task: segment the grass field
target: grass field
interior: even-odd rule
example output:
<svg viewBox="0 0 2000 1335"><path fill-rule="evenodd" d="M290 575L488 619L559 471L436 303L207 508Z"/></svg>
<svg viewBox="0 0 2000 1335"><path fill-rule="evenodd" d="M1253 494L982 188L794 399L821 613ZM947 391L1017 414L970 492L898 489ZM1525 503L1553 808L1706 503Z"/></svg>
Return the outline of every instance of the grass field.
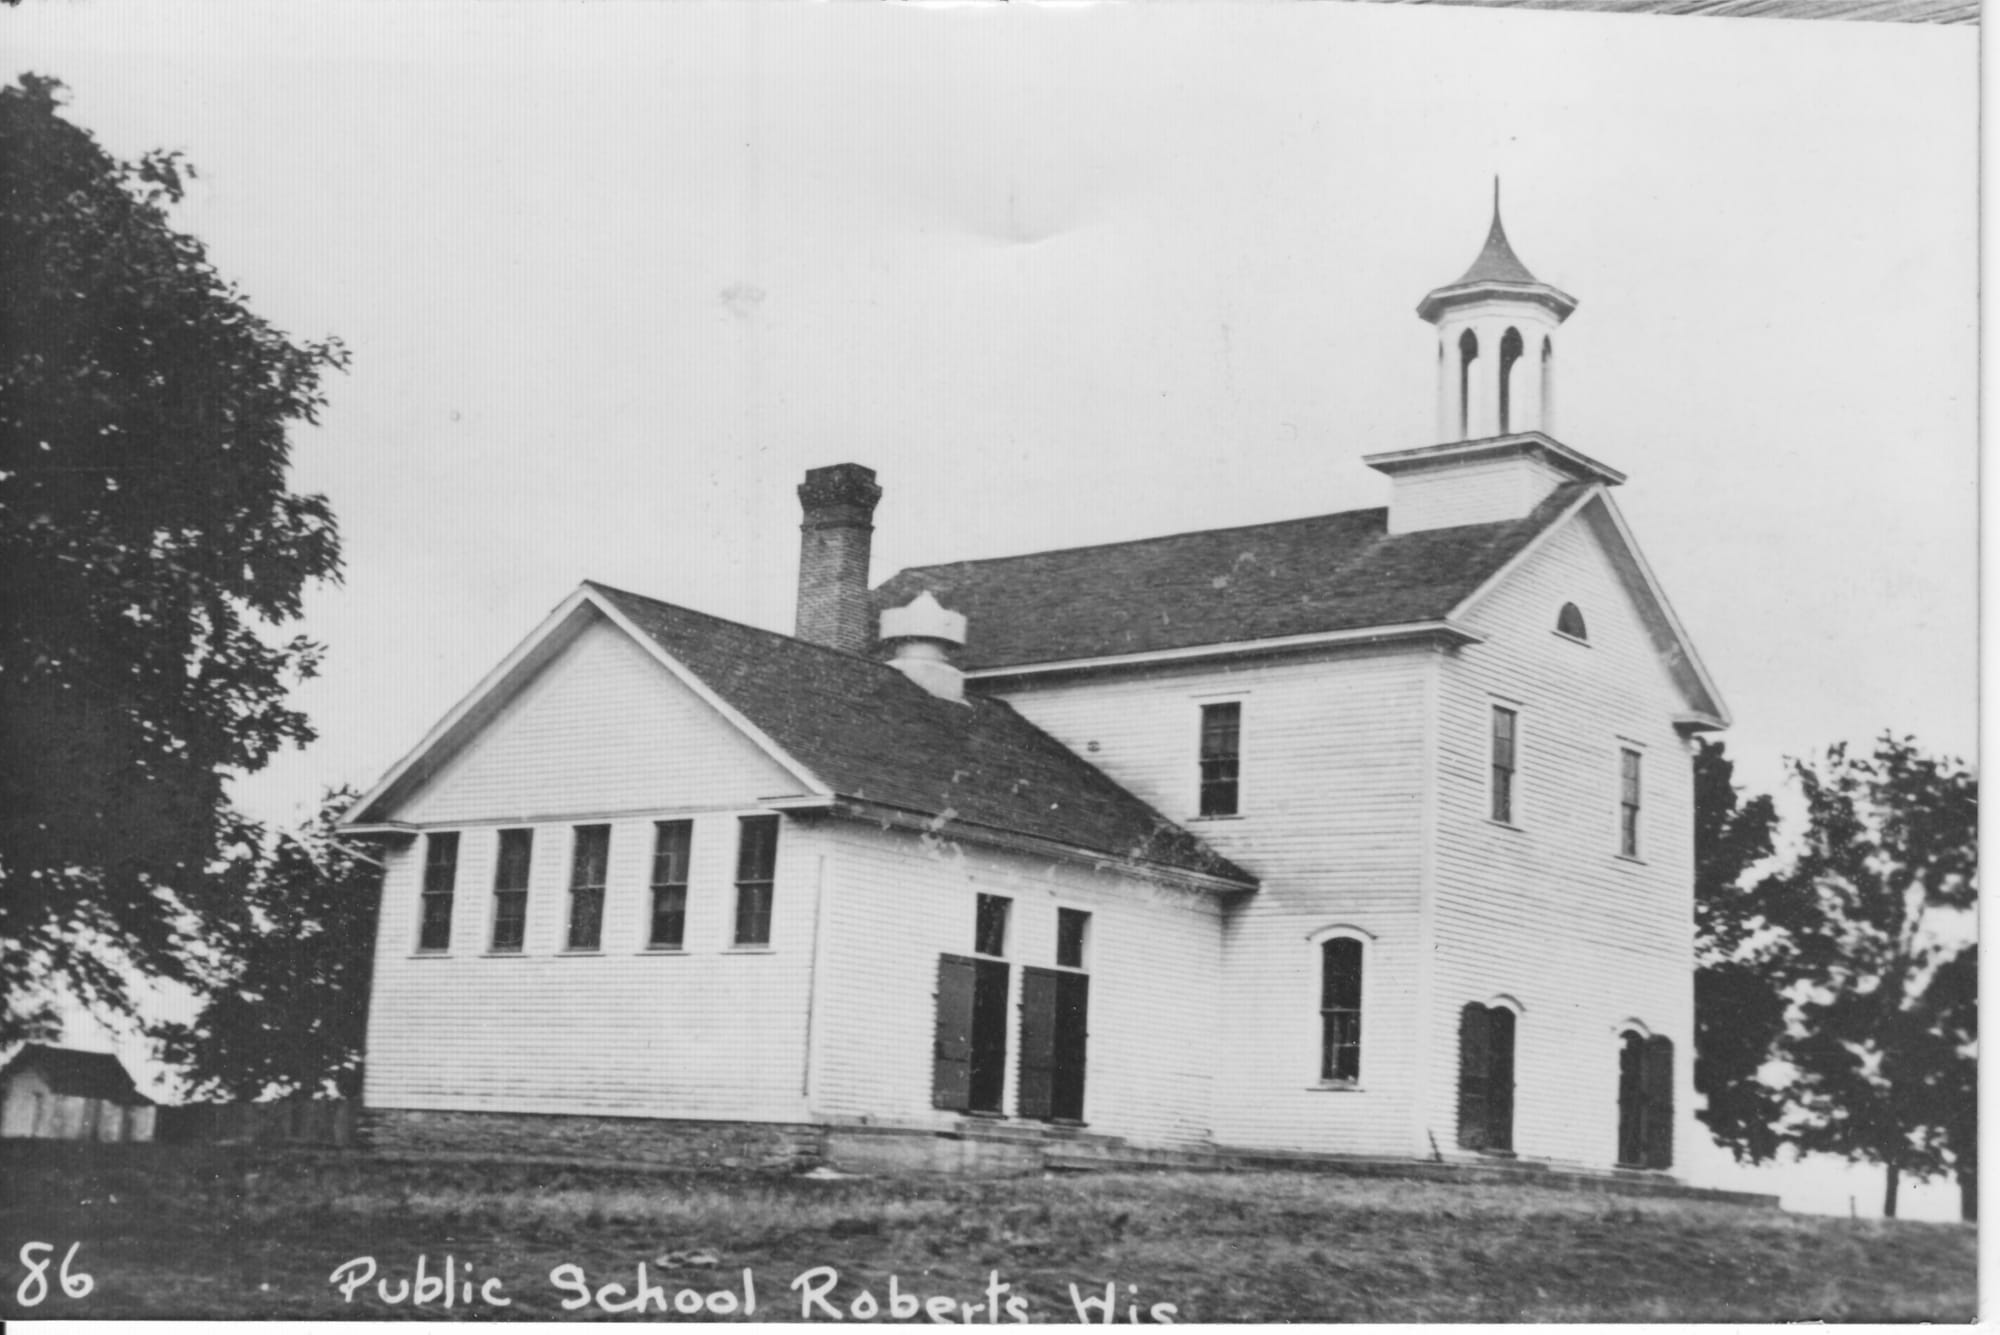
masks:
<svg viewBox="0 0 2000 1335"><path fill-rule="evenodd" d="M1009 1180L807 1179L697 1173L669 1176L529 1165L401 1163L333 1153L15 1143L0 1145L0 1315L69 1318L595 1317L636 1296L684 1319L742 1314L747 1269L759 1320L798 1320L809 1289L844 1317L1077 1320L1077 1299L1097 1300L1084 1314L1101 1321L1110 1284L1118 1322L1156 1314L1181 1321L1829 1320L1971 1321L1975 1314L1975 1231L1960 1225L1843 1220L1705 1203L1583 1195L1529 1186L1466 1186L1300 1174L1130 1174ZM344 1291L329 1276L359 1258L372 1258L374 1278ZM60 1263L75 1242L71 1273L91 1276L86 1296L64 1294ZM442 1307L442 1268L450 1256L454 1305ZM423 1257L425 1304L407 1287Z"/></svg>

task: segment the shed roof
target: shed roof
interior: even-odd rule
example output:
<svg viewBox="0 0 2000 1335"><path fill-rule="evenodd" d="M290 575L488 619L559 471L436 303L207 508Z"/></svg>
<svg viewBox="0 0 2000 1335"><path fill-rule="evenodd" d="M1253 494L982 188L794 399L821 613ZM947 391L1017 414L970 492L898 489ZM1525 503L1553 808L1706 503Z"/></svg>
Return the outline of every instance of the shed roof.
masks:
<svg viewBox="0 0 2000 1335"><path fill-rule="evenodd" d="M119 1058L113 1054L87 1051L31 1043L25 1046L0 1071L0 1080L31 1069L39 1071L53 1093L62 1096L103 1099L127 1106L152 1104L152 1100L140 1093Z"/></svg>

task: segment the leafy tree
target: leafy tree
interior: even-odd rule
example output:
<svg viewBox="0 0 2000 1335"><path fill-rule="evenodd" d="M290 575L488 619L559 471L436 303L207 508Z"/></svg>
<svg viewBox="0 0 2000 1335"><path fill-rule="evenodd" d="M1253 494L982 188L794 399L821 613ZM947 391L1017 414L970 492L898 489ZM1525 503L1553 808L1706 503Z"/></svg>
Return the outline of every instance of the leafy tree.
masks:
<svg viewBox="0 0 2000 1335"><path fill-rule="evenodd" d="M1933 1051L1921 1067L1928 1073L1927 1102L1943 1111L1934 1128L1936 1146L1942 1158L1950 1165L1960 1188L1962 1218L1977 1220L1978 1144L1977 1050L1978 1028L1978 954L1976 941L1961 947L1937 970L1924 993L1921 1032Z"/></svg>
<svg viewBox="0 0 2000 1335"><path fill-rule="evenodd" d="M290 1095L359 1097L381 866L334 841L334 826L357 794L345 790L329 793L315 819L298 832L262 832L227 865L246 910L212 944L210 971L202 1008L190 1024L158 1024L152 1031L168 1061L182 1068L197 1095L241 1100Z"/></svg>
<svg viewBox="0 0 2000 1335"><path fill-rule="evenodd" d="M306 719L285 702L290 683L313 672L318 646L275 633L299 614L303 589L340 571L337 529L324 499L287 491L288 429L317 419L322 373L346 361L339 343L295 343L249 311L241 291L215 274L200 243L169 225L190 169L171 152L119 161L59 113L60 83L27 74L0 92L0 1001L0 1042L50 1032L53 995L63 991L103 1014L130 1014L134 976L190 979L189 957L210 922L230 917L229 878L202 873L236 833L226 809L224 778L258 769L279 747L313 737Z"/></svg>
<svg viewBox="0 0 2000 1335"><path fill-rule="evenodd" d="M1745 799L1732 780L1734 767L1721 743L1702 739L1694 756L1696 923L1697 933L1695 1085L1707 1100L1699 1115L1715 1139L1741 1160L1757 1162L1773 1158L1781 1142L1777 1129L1785 1107L1778 1090L1758 1078L1784 1031L1788 1006L1780 980L1765 965L1746 874L1772 855L1777 814L1768 794Z"/></svg>
<svg viewBox="0 0 2000 1335"><path fill-rule="evenodd" d="M1977 897L1977 779L1959 763L1922 755L1911 739L1884 735L1868 757L1834 745L1821 766L1794 761L1793 772L1807 799L1807 827L1802 847L1783 870L1765 879L1753 893L1753 918L1775 942L1760 953L1764 967L1776 970L1792 1002L1788 1029L1775 1048L1790 1069L1784 1137L1804 1152L1824 1152L1881 1165L1885 1171L1884 1215L1894 1217L1901 1175L1926 1178L1953 1164L1976 1179L1976 1153L1962 1129L1973 1121L1975 961L1962 947Z"/></svg>

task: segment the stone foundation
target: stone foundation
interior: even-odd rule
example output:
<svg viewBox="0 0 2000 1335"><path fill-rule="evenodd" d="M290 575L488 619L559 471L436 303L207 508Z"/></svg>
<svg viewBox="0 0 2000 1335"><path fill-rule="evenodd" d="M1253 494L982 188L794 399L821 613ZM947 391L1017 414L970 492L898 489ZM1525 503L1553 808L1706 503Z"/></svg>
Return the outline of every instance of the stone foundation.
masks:
<svg viewBox="0 0 2000 1335"><path fill-rule="evenodd" d="M366 1114L372 1147L380 1152L534 1159L555 1158L648 1167L715 1167L792 1172L821 1162L821 1128L795 1124L432 1110L373 1109Z"/></svg>

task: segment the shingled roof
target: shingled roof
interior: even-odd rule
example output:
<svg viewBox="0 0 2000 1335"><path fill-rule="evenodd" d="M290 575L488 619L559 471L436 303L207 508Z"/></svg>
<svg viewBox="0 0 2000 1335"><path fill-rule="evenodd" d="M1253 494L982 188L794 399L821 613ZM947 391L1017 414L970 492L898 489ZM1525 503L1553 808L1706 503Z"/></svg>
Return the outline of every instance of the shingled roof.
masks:
<svg viewBox="0 0 2000 1335"><path fill-rule="evenodd" d="M597 595L841 797L941 818L945 829L955 822L1042 839L1128 863L1149 864L1254 886L1255 880L997 699L969 697L962 704L932 696L892 666L591 582Z"/></svg>
<svg viewBox="0 0 2000 1335"><path fill-rule="evenodd" d="M1439 621L1518 553L1585 489L1585 483L1560 486L1523 519L1389 535L1386 509L1362 509L1303 519L1005 558L909 568L888 579L873 595L878 609L904 605L925 590L968 619L968 639L959 660L969 671Z"/></svg>
<svg viewBox="0 0 2000 1335"><path fill-rule="evenodd" d="M123 1106L149 1105L153 1101L140 1093L119 1058L112 1054L86 1051L28 1043L0 1071L0 1080L29 1069L39 1071L53 1094L60 1096L107 1100Z"/></svg>

